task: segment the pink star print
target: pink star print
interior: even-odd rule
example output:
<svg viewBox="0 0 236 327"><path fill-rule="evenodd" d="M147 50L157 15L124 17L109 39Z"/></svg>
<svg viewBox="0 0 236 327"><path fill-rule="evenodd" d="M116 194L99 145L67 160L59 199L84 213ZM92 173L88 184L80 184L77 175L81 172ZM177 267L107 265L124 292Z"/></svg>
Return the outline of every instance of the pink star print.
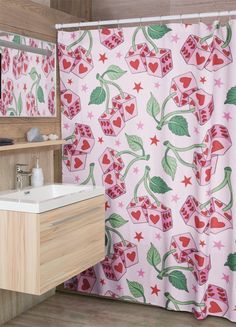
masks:
<svg viewBox="0 0 236 327"><path fill-rule="evenodd" d="M144 124L140 121L137 125L138 130L139 129L143 129Z"/></svg>
<svg viewBox="0 0 236 327"><path fill-rule="evenodd" d="M119 60L122 56L122 55L119 51L117 54L116 52L116 56Z"/></svg>
<svg viewBox="0 0 236 327"><path fill-rule="evenodd" d="M138 167L134 167L133 169L133 173L138 174L139 170L139 168Z"/></svg>
<svg viewBox="0 0 236 327"><path fill-rule="evenodd" d="M73 41L76 37L76 33L74 32L72 33L71 34L71 39L73 39Z"/></svg>
<svg viewBox="0 0 236 327"><path fill-rule="evenodd" d="M194 132L195 134L199 134L199 131L197 127L194 127Z"/></svg>
<svg viewBox="0 0 236 327"><path fill-rule="evenodd" d="M124 205L123 202L119 202L118 205L118 207L123 208Z"/></svg>
<svg viewBox="0 0 236 327"><path fill-rule="evenodd" d="M88 118L91 120L94 116L92 112L88 112L87 117Z"/></svg>
<svg viewBox="0 0 236 327"><path fill-rule="evenodd" d="M226 281L226 283L229 283L230 281L229 277L231 276L223 273L223 275L222 279Z"/></svg>
<svg viewBox="0 0 236 327"><path fill-rule="evenodd" d="M82 85L82 91L86 92L88 88L86 84Z"/></svg>
<svg viewBox="0 0 236 327"><path fill-rule="evenodd" d="M116 290L120 292L123 288L122 289L121 285L117 285L117 286Z"/></svg>
<svg viewBox="0 0 236 327"><path fill-rule="evenodd" d="M173 195L171 201L177 203L178 200L180 199L178 195L176 194L177 195Z"/></svg>
<svg viewBox="0 0 236 327"><path fill-rule="evenodd" d="M219 87L220 89L221 85L225 84L221 81L221 78L213 80L215 81L215 84L214 85Z"/></svg>
<svg viewBox="0 0 236 327"><path fill-rule="evenodd" d="M156 233L155 236L156 239L161 240L161 235L158 233Z"/></svg>
<svg viewBox="0 0 236 327"><path fill-rule="evenodd" d="M118 148L121 144L122 143L118 140L117 141L116 139L115 144Z"/></svg>
<svg viewBox="0 0 236 327"><path fill-rule="evenodd" d="M146 273L141 269L137 271L139 277L144 277L144 273Z"/></svg>
<svg viewBox="0 0 236 327"><path fill-rule="evenodd" d="M70 127L68 123L66 123L63 125L64 129L69 129Z"/></svg>
<svg viewBox="0 0 236 327"><path fill-rule="evenodd" d="M232 118L229 112L224 112L224 114L223 118L227 120L227 123L231 118L232 120Z"/></svg>
<svg viewBox="0 0 236 327"><path fill-rule="evenodd" d="M179 39L180 39L178 35L176 34L177 35L172 35L171 38L171 42L176 43L177 43Z"/></svg>
<svg viewBox="0 0 236 327"><path fill-rule="evenodd" d="M221 241L216 242L215 240L214 242L214 246L212 247L218 248L216 249L221 250L221 248L225 247L224 246Z"/></svg>

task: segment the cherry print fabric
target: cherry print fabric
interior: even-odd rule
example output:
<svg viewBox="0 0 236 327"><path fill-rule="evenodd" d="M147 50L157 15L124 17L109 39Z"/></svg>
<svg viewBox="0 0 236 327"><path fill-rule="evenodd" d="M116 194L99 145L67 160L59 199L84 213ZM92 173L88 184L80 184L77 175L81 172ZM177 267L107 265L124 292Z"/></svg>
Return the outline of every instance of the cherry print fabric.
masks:
<svg viewBox="0 0 236 327"><path fill-rule="evenodd" d="M63 149L63 182L98 185L104 185L106 194L106 231L105 236L106 256L102 262L64 283L64 287L69 290L100 295L130 301L155 305L178 311L191 311L197 319L205 319L208 315L224 317L236 322L236 298L233 291L236 266L234 219L235 212L233 200L234 179L233 164L236 159L236 152L233 142L235 137L236 71L236 49L232 40L236 27L234 20L225 26L198 24L178 24L143 26L127 28L106 28L90 31L59 32L58 39L62 119L62 133L67 142Z"/></svg>

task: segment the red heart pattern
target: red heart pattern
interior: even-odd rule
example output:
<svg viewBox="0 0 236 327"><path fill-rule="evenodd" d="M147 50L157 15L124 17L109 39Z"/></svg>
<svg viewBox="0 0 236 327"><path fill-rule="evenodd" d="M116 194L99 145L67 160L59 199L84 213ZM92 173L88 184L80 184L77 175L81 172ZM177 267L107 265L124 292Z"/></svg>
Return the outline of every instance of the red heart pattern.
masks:
<svg viewBox="0 0 236 327"><path fill-rule="evenodd" d="M90 288L90 284L88 280L85 278L83 278L83 282L81 288L84 292L85 291L89 289Z"/></svg>
<svg viewBox="0 0 236 327"><path fill-rule="evenodd" d="M127 257L129 260L133 262L134 261L136 257L136 253L134 251L130 253L127 253Z"/></svg>
<svg viewBox="0 0 236 327"><path fill-rule="evenodd" d="M141 216L141 214L140 210L136 211L132 211L131 214L134 219L139 220Z"/></svg>
<svg viewBox="0 0 236 327"><path fill-rule="evenodd" d="M139 59L133 60L135 61L131 60L130 63L130 64L133 69L137 70L139 67L140 63Z"/></svg>
<svg viewBox="0 0 236 327"><path fill-rule="evenodd" d="M119 265L114 265L114 268L117 272L122 273L123 271L123 267L122 263L117 264Z"/></svg>
<svg viewBox="0 0 236 327"><path fill-rule="evenodd" d="M209 310L210 313L218 313L222 312L222 310L220 306L214 301L210 301L210 305Z"/></svg>
<svg viewBox="0 0 236 327"><path fill-rule="evenodd" d="M183 247L187 247L188 246L190 242L190 238L188 237L183 236L179 237L180 242L181 242Z"/></svg>
<svg viewBox="0 0 236 327"><path fill-rule="evenodd" d="M188 77L182 77L181 76L180 81L182 84L184 88L188 88L192 80L192 78Z"/></svg>
<svg viewBox="0 0 236 327"><path fill-rule="evenodd" d="M202 267L204 265L204 261L205 261L204 257L201 256L197 254L194 255L194 256L197 262L199 267Z"/></svg>
<svg viewBox="0 0 236 327"><path fill-rule="evenodd" d="M150 216L150 220L155 224L158 224L156 223L160 220L160 216L157 214L155 215L151 214Z"/></svg>
<svg viewBox="0 0 236 327"><path fill-rule="evenodd" d="M111 160L110 162L110 159L109 159L107 154L106 153L103 157L102 163L106 165L110 164Z"/></svg>

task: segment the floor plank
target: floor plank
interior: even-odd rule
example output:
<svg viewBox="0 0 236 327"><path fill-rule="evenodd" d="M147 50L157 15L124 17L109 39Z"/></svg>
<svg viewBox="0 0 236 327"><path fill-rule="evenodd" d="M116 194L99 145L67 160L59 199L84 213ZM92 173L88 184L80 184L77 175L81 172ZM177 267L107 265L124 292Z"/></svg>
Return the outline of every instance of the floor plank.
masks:
<svg viewBox="0 0 236 327"><path fill-rule="evenodd" d="M83 327L147 327L170 327L172 323L176 327L181 327L185 326L192 327L227 327L234 325L225 319L208 317L205 321L197 321L190 313L181 313L169 311L153 306L147 306L111 300L102 298L82 296L75 294L69 294L57 292L55 295L4 325L6 327Z"/></svg>

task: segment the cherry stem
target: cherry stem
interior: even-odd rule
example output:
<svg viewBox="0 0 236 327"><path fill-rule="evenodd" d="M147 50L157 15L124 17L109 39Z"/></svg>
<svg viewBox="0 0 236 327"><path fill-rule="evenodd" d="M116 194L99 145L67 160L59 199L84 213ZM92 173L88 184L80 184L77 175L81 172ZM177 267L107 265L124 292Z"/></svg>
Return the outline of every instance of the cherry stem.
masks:
<svg viewBox="0 0 236 327"><path fill-rule="evenodd" d="M118 235L122 242L125 247L126 245L126 244L125 240L121 234L121 233L116 230L113 228L106 226L105 225L105 230L108 231L112 232Z"/></svg>
<svg viewBox="0 0 236 327"><path fill-rule="evenodd" d="M124 151L117 152L116 157L122 156L124 154L128 154L133 156L137 158L141 156L133 152L128 150L124 150Z"/></svg>
<svg viewBox="0 0 236 327"><path fill-rule="evenodd" d="M124 181L130 169L135 162L143 160L148 161L150 159L150 155L142 155L144 156L139 156L131 160L127 166L125 171L122 177L121 178L122 181Z"/></svg>
<svg viewBox="0 0 236 327"><path fill-rule="evenodd" d="M125 300L137 303L139 303L141 302L136 299L130 296L122 296L118 298L121 300Z"/></svg>
<svg viewBox="0 0 236 327"><path fill-rule="evenodd" d="M166 149L171 149L175 155L179 162L186 166L194 169L195 167L195 165L187 162L181 158L178 152L186 152L192 150L196 148L203 148L207 146L204 144L194 144L190 146L183 148L176 147L169 142L170 141L165 141L163 144L168 148ZM167 150L165 154L166 156L167 152Z"/></svg>
<svg viewBox="0 0 236 327"><path fill-rule="evenodd" d="M135 42L137 34L142 28L141 26L140 26L136 28L132 37L132 47L135 52L136 50L136 43Z"/></svg>
<svg viewBox="0 0 236 327"><path fill-rule="evenodd" d="M178 311L179 309L178 305L193 305L201 308L206 306L205 303L199 303L195 301L180 301L174 298L169 292L165 292L164 295L170 302L172 302L177 309Z"/></svg>
<svg viewBox="0 0 236 327"><path fill-rule="evenodd" d="M99 80L104 86L109 85L111 85L115 87L119 92L119 96L120 94L122 98L125 98L125 95L123 91L120 86L116 83L105 79L103 77L106 72L102 75L98 74L96 76L97 80Z"/></svg>
<svg viewBox="0 0 236 327"><path fill-rule="evenodd" d="M89 174L87 178L85 179L86 180L79 185L85 185L89 183L91 179L92 183L93 187L94 186L96 185L94 177L94 171L95 163L91 163L89 167Z"/></svg>
<svg viewBox="0 0 236 327"><path fill-rule="evenodd" d="M159 124L155 127L159 130L161 130L164 124L165 125L169 123L170 122L166 120L172 116L178 115L180 114L184 114L193 113L195 112L195 108L187 110L186 110L184 110L174 111L167 114L162 118L161 119L158 123Z"/></svg>
<svg viewBox="0 0 236 327"><path fill-rule="evenodd" d="M82 41L86 35L88 31L84 31L80 37L72 43L71 44L67 46L67 51L69 51L76 45Z"/></svg>
<svg viewBox="0 0 236 327"><path fill-rule="evenodd" d="M108 255L110 255L111 251L112 240L110 231L107 230L106 233L108 239L107 254Z"/></svg>
<svg viewBox="0 0 236 327"><path fill-rule="evenodd" d="M229 21L226 26L227 30L227 35L226 40L221 47L223 49L227 47L231 41L232 37L232 31Z"/></svg>
<svg viewBox="0 0 236 327"><path fill-rule="evenodd" d="M149 36L146 31L146 29L144 25L143 27L141 27L143 33L145 38L146 39L149 44L150 42L150 44L153 48L156 54L160 51L159 50L155 43L153 41Z"/></svg>
<svg viewBox="0 0 236 327"><path fill-rule="evenodd" d="M212 194L219 191L225 187L226 186L228 186L230 194L230 200L228 204L223 210L224 211L230 210L232 208L233 202L233 193L231 181L231 177L232 169L229 167L225 167L224 169L224 173L225 173L223 181L216 187L211 190L211 194Z"/></svg>
<svg viewBox="0 0 236 327"><path fill-rule="evenodd" d="M172 92L174 93L170 93L165 99L162 104L161 109L161 118L160 122L164 120L164 117L166 106L169 100L173 98L176 94L176 92Z"/></svg>

